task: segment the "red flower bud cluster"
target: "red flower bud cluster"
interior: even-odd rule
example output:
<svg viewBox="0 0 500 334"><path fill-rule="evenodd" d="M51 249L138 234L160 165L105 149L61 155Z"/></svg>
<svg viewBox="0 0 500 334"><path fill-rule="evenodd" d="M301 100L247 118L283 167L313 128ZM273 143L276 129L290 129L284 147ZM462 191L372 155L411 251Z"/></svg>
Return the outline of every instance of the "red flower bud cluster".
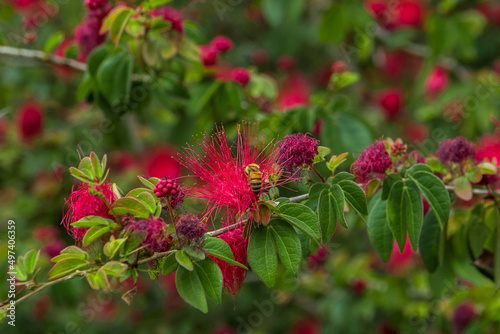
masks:
<svg viewBox="0 0 500 334"><path fill-rule="evenodd" d="M170 199L170 203L172 208L178 207L183 201L186 195L183 189L178 183L171 179L165 177L157 183L154 191L155 195L159 198L163 198Z"/></svg>
<svg viewBox="0 0 500 334"><path fill-rule="evenodd" d="M17 118L17 125L20 138L22 142L27 143L31 143L38 137L42 134L44 126L44 122L45 118L44 111L40 105L35 102L28 102L20 107Z"/></svg>
<svg viewBox="0 0 500 334"><path fill-rule="evenodd" d="M164 252L169 250L171 246L172 236L165 237L165 233L166 225L164 221L160 218L151 218L137 221L133 220L126 228L132 228L132 231L138 233L143 234L144 239L142 245L147 245L147 249L152 253L155 252Z"/></svg>
<svg viewBox="0 0 500 334"><path fill-rule="evenodd" d="M80 48L81 54L81 59L85 60L92 50L104 42L107 36L100 34L100 30L105 17L106 17L113 7L109 4L107 0L89 0L85 3L89 10L88 15L83 23L75 29L75 39Z"/></svg>
<svg viewBox="0 0 500 334"><path fill-rule="evenodd" d="M200 247L203 242L203 237L206 231L201 220L194 214L183 214L185 215L180 215L176 223L176 231L181 240L187 242L185 243L189 245L196 244Z"/></svg>
<svg viewBox="0 0 500 334"><path fill-rule="evenodd" d="M459 163L463 163L469 159L473 159L476 154L476 150L473 144L463 137L459 137L447 140L441 143L436 154L442 164Z"/></svg>
<svg viewBox="0 0 500 334"><path fill-rule="evenodd" d="M311 166L313 163L315 155L318 154L319 141L303 133L295 134L286 136L278 145L280 158L279 162L282 167L289 172L293 172L304 166Z"/></svg>
<svg viewBox="0 0 500 334"><path fill-rule="evenodd" d="M172 25L172 29L176 31L180 34L182 35L184 32L184 23L183 16L182 12L176 10L176 9L169 7L163 7L165 8L155 9L152 13L153 17L155 17L162 16L165 21L169 21Z"/></svg>
<svg viewBox="0 0 500 334"><path fill-rule="evenodd" d="M384 176L387 169L392 167L392 161L386 149L383 141L378 141L368 147L360 156L357 161L353 163L352 168L353 172L356 176L357 180L361 183L365 183L372 178L377 177Z"/></svg>

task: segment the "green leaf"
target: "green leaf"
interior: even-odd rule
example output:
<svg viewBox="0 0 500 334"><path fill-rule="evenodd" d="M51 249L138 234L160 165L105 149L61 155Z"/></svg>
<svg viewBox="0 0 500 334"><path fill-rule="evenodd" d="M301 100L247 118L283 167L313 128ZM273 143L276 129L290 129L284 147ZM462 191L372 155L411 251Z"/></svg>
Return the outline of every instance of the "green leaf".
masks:
<svg viewBox="0 0 500 334"><path fill-rule="evenodd" d="M333 184L335 184L341 181L347 180L349 181L353 181L355 178L355 176L347 172L341 172L337 174L336 174L332 181Z"/></svg>
<svg viewBox="0 0 500 334"><path fill-rule="evenodd" d="M329 189L324 189L321 193L319 198L317 211L320 225L321 233L321 243L326 244L330 239L333 235L336 229L337 221L336 213L334 207L336 204L332 194ZM342 196L343 198L343 193L341 190Z"/></svg>
<svg viewBox="0 0 500 334"><path fill-rule="evenodd" d="M83 218L78 221L71 224L71 226L78 228L90 228L96 226L108 226L114 222L110 219L106 219L102 217L98 216L88 216Z"/></svg>
<svg viewBox="0 0 500 334"><path fill-rule="evenodd" d="M155 199L152 194L148 191L144 191L137 195L137 199L143 204L144 204L149 211L150 214L154 214L156 210L156 203Z"/></svg>
<svg viewBox="0 0 500 334"><path fill-rule="evenodd" d="M149 0L149 5L150 9L153 9L167 4L173 1L171 0Z"/></svg>
<svg viewBox="0 0 500 334"><path fill-rule="evenodd" d="M244 265L234 260L234 256L230 247L225 241L218 238L212 237L208 235L205 235L205 239L204 248L206 253L210 255L218 258L222 260L231 265L235 265L247 270L249 269Z"/></svg>
<svg viewBox="0 0 500 334"><path fill-rule="evenodd" d="M110 30L110 34L109 32L110 37L117 47L119 43L124 30L127 26L128 23L134 14L134 10L127 8L126 8L118 14L112 22L111 25Z"/></svg>
<svg viewBox="0 0 500 334"><path fill-rule="evenodd" d="M198 247L194 246L183 246L182 249L186 254L197 260L204 260L206 256L204 251Z"/></svg>
<svg viewBox="0 0 500 334"><path fill-rule="evenodd" d="M189 271L192 271L194 268L193 263L186 254L183 250L180 250L175 253L175 257L178 263L183 267Z"/></svg>
<svg viewBox="0 0 500 334"><path fill-rule="evenodd" d="M345 36L349 30L352 24L352 22L349 18L346 12L345 7L340 4L334 4L324 12L319 27L319 36L323 43L332 42L339 43L343 41Z"/></svg>
<svg viewBox="0 0 500 334"><path fill-rule="evenodd" d="M280 259L283 265L288 272L296 277L297 276L302 254L301 249L301 245L299 237L292 226L280 220L274 219L269 224L269 229L271 230L273 239Z"/></svg>
<svg viewBox="0 0 500 334"><path fill-rule="evenodd" d="M65 37L63 32L57 32L50 37L45 44L44 48L44 52L48 54L52 53L64 40Z"/></svg>
<svg viewBox="0 0 500 334"><path fill-rule="evenodd" d="M279 207L279 215L281 218L294 226L310 237L314 242L318 243L320 237L319 224L317 217L313 210L306 206L301 204L289 203L290 204L285 204Z"/></svg>
<svg viewBox="0 0 500 334"><path fill-rule="evenodd" d="M368 235L372 244L382 260L387 263L390 259L393 251L394 242L394 238L389 225L387 217L387 201L381 200L380 191L373 199L374 203L371 209L367 220L368 228Z"/></svg>
<svg viewBox="0 0 500 334"><path fill-rule="evenodd" d="M415 182L422 193L437 216L439 223L442 228L447 221L448 222L451 204L449 194L441 180L431 173L423 171L419 171L408 175L415 181Z"/></svg>
<svg viewBox="0 0 500 334"><path fill-rule="evenodd" d="M170 254L164 258L163 264L163 268L162 272L164 276L166 276L172 273L177 270L178 266L179 266L175 256L175 253L172 253Z"/></svg>
<svg viewBox="0 0 500 334"><path fill-rule="evenodd" d="M90 158L88 157L84 157L80 162L78 168L80 171L81 172L85 174L90 181L94 181L96 177L93 171L93 170Z"/></svg>
<svg viewBox="0 0 500 334"><path fill-rule="evenodd" d="M62 260L71 258L72 259L88 260L89 257L87 252L84 251L76 246L69 246L62 250L59 255L51 259L52 262L58 262Z"/></svg>
<svg viewBox="0 0 500 334"><path fill-rule="evenodd" d="M132 215L137 218L149 218L151 214L149 209L144 202L138 199L130 197L124 197L115 201L112 206L112 212L117 215L123 215L128 213Z"/></svg>
<svg viewBox="0 0 500 334"><path fill-rule="evenodd" d="M415 173L418 172L427 172L432 174L433 172L432 168L429 166L425 164L416 164L406 171L405 175L406 177L411 176Z"/></svg>
<svg viewBox="0 0 500 334"><path fill-rule="evenodd" d="M117 105L121 100L128 100L128 95L129 97L132 82L131 80L133 68L133 61L130 54L127 52L120 52L107 58L102 62L97 71L97 82L101 92L111 106Z"/></svg>
<svg viewBox="0 0 500 334"><path fill-rule="evenodd" d="M204 313L208 312L207 300L205 295L203 286L196 270L191 271L187 270L182 267L179 267L176 273L176 286L180 296L189 304L194 307L198 309Z"/></svg>
<svg viewBox="0 0 500 334"><path fill-rule="evenodd" d="M138 176L139 179L142 184L148 188L152 190L154 190L156 188L155 184L154 184L148 180L141 176Z"/></svg>
<svg viewBox="0 0 500 334"><path fill-rule="evenodd" d="M407 220L408 235L412 246L415 251L417 251L418 247L422 224L423 218L423 206L422 199L420 195L420 191L414 181L410 180L406 180L404 189L405 193L407 212L406 218Z"/></svg>
<svg viewBox="0 0 500 334"><path fill-rule="evenodd" d="M316 183L312 185L309 190L309 199L318 199L323 190L327 189L327 190L331 187L327 184L323 183Z"/></svg>
<svg viewBox="0 0 500 334"><path fill-rule="evenodd" d="M205 258L207 259L201 261L195 262L196 271L203 287L208 296L220 305L222 300L223 280L223 275L218 265L210 258Z"/></svg>
<svg viewBox="0 0 500 334"><path fill-rule="evenodd" d="M119 277L128 269L128 265L117 261L112 261L107 263L98 270L102 270L105 274L110 276Z"/></svg>
<svg viewBox="0 0 500 334"><path fill-rule="evenodd" d="M108 50L106 46L101 46L101 47L94 49L91 53L88 58L87 67L87 69L89 73L92 77L96 77L98 68L107 56L108 54Z"/></svg>
<svg viewBox="0 0 500 334"><path fill-rule="evenodd" d="M99 270L95 274L89 273L85 275L89 284L90 285L92 289L97 290L102 289L105 291L109 291L110 289L110 283L108 278L104 272Z"/></svg>
<svg viewBox="0 0 500 334"><path fill-rule="evenodd" d="M274 286L277 274L277 266L278 264L276 252L272 237L272 233L268 227L261 227L253 230L250 237L248 248L248 263L257 276L270 288Z"/></svg>
<svg viewBox="0 0 500 334"><path fill-rule="evenodd" d="M16 272L16 279L20 280L21 281L25 281L28 279L28 275L25 264L24 263L24 258L19 256L17 260L18 264L14 266L14 272Z"/></svg>
<svg viewBox="0 0 500 334"><path fill-rule="evenodd" d="M491 231L489 227L484 223L482 215L482 205L478 204L471 212L471 216L468 223L467 236L468 234L468 242L472 255L473 259L477 259L481 255L484 250L484 246L486 241L490 235Z"/></svg>
<svg viewBox="0 0 500 334"><path fill-rule="evenodd" d="M124 238L119 238L121 239L111 240L105 244L103 250L105 255L109 258L113 258L118 251L121 247L126 241L128 239Z"/></svg>
<svg viewBox="0 0 500 334"><path fill-rule="evenodd" d="M401 253L403 253L406 242L407 228L406 213L407 215L406 199L404 189L404 185L403 181L397 181L393 186L391 191L389 195L387 206L387 215L389 223L389 226L399 247Z"/></svg>
<svg viewBox="0 0 500 334"><path fill-rule="evenodd" d="M461 199L465 201L467 201L471 200L473 196L473 192L471 183L466 176L462 176L453 180L452 184L454 187L454 191L457 196Z"/></svg>
<svg viewBox="0 0 500 334"><path fill-rule="evenodd" d="M84 267L88 265L88 262L80 259L67 259L57 262L51 269L48 274L49 279L55 279L69 274L80 268Z"/></svg>
<svg viewBox="0 0 500 334"><path fill-rule="evenodd" d="M441 237L442 231L439 222L433 210L429 210L423 221L419 244L419 249L420 255L422 259L427 270L432 273L436 271L441 262L440 249L445 244L441 241Z"/></svg>
<svg viewBox="0 0 500 334"><path fill-rule="evenodd" d="M192 96L188 105L187 104L186 111L188 116L195 116L199 114L203 110L215 93L221 86L221 81L217 80L212 83L208 84L204 84L196 86L191 89Z"/></svg>
<svg viewBox="0 0 500 334"><path fill-rule="evenodd" d="M382 191L382 195L381 200L386 200L389 196L389 194L393 185L398 181L401 181L402 179L401 175L397 174L390 174L385 177L385 178L383 182Z"/></svg>
<svg viewBox="0 0 500 334"><path fill-rule="evenodd" d="M96 154L92 151L90 154L90 158L93 171L97 178L99 179L102 177L103 173L103 172L100 160L99 159Z"/></svg>
<svg viewBox="0 0 500 334"><path fill-rule="evenodd" d="M40 250L36 249L32 249L25 254L24 259L24 263L28 274L30 274L34 273L37 263L39 258Z"/></svg>
<svg viewBox="0 0 500 334"><path fill-rule="evenodd" d="M83 240L83 246L87 247L102 236L111 231L111 226L92 226L86 233Z"/></svg>
<svg viewBox="0 0 500 334"><path fill-rule="evenodd" d="M355 183L356 182L346 180L338 181L338 184L343 190L346 201L359 213L363 215L367 215L368 211L367 207L366 200L364 193L360 186Z"/></svg>

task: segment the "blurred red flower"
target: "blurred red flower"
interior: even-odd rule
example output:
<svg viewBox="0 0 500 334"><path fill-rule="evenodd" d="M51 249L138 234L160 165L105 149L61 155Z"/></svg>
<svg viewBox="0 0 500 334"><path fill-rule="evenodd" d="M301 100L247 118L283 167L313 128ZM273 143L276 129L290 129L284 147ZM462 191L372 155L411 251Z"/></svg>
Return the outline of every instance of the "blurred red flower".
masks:
<svg viewBox="0 0 500 334"><path fill-rule="evenodd" d="M282 111L287 111L296 108L302 107L306 107L309 105L309 101L310 93L309 84L306 77L299 73L291 73L284 81L279 88L278 96L277 101L278 108Z"/></svg>
<svg viewBox="0 0 500 334"><path fill-rule="evenodd" d="M236 68L231 72L230 77L237 83L242 86L246 86L249 82L251 78L250 72L247 69L243 68Z"/></svg>
<svg viewBox="0 0 500 334"><path fill-rule="evenodd" d="M143 165L143 171L147 177L156 177L161 178L165 176L172 179L178 178L181 174L181 165L172 157L178 152L172 146L166 145L159 145L148 150L144 153L142 157Z"/></svg>
<svg viewBox="0 0 500 334"><path fill-rule="evenodd" d="M379 99L379 103L382 109L385 119L389 121L393 121L401 116L403 109L403 92L398 89L390 89L385 91L380 95Z"/></svg>
<svg viewBox="0 0 500 334"><path fill-rule="evenodd" d="M44 126L45 118L45 113L42 107L38 102L34 101L29 101L22 105L19 109L17 117L17 126L19 135L22 142L27 143L31 143L38 137L42 134Z"/></svg>
<svg viewBox="0 0 500 334"><path fill-rule="evenodd" d="M431 99L435 99L436 98L447 89L449 85L449 81L448 72L444 69L440 67L434 67L429 75L425 84L425 92L427 97Z"/></svg>
<svg viewBox="0 0 500 334"><path fill-rule="evenodd" d="M452 319L456 334L461 334L465 331L472 321L478 317L476 309L473 303L469 302L464 303L459 305L455 310L453 314L453 318Z"/></svg>
<svg viewBox="0 0 500 334"><path fill-rule="evenodd" d="M393 275L400 275L405 273L409 269L413 266L414 262L414 255L418 253L413 251L410 242L408 234L407 237L406 244L402 254L395 240L394 247L392 255L389 261L386 266L386 271Z"/></svg>

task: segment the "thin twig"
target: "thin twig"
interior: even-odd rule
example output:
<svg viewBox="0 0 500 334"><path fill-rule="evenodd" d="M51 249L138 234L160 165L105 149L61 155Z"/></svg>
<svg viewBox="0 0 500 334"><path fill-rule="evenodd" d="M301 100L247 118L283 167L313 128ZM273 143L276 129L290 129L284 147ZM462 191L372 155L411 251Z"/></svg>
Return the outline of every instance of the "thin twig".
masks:
<svg viewBox="0 0 500 334"><path fill-rule="evenodd" d="M20 298L14 301L14 305L16 305L33 295L48 287L58 283L64 281L76 278L76 277L83 276L85 275L86 271L78 271L76 272L71 274L52 281L50 281L41 285L36 289ZM11 305L9 300L6 300L8 301L2 303L2 308L6 306L7 305Z"/></svg>
<svg viewBox="0 0 500 334"><path fill-rule="evenodd" d="M158 253L154 253L151 257L138 261L137 264L140 265L145 264L150 262L167 256L174 252L174 250L172 250L170 251L162 252Z"/></svg>
<svg viewBox="0 0 500 334"><path fill-rule="evenodd" d="M54 64L59 65L63 65L82 72L86 72L87 66L85 63L63 57L50 54L41 51L35 50L18 48L7 46L0 46L0 55L16 58L16 59L21 58L35 60Z"/></svg>

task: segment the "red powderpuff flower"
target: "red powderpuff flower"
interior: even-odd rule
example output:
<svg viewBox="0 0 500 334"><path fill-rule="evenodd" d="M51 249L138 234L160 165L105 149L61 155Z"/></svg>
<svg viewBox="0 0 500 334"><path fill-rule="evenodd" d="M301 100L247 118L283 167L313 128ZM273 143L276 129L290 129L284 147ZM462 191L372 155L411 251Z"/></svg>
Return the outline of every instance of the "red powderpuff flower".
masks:
<svg viewBox="0 0 500 334"><path fill-rule="evenodd" d="M217 64L218 57L218 53L216 49L214 47L210 46L200 46L201 54L201 58L202 62L205 67L213 66Z"/></svg>
<svg viewBox="0 0 500 334"><path fill-rule="evenodd" d="M278 146L280 158L279 162L283 168L289 172L293 172L305 166L312 166L314 159L318 152L319 141L307 135L307 134L300 133L298 134L289 135L279 142Z"/></svg>
<svg viewBox="0 0 500 334"><path fill-rule="evenodd" d="M155 9L152 13L153 17L156 17L161 16L167 21L171 22L172 25L172 29L176 31L180 34L184 34L184 27L183 16L182 12L176 10L176 9L169 7L164 7L166 8Z"/></svg>
<svg viewBox="0 0 500 334"><path fill-rule="evenodd" d="M432 69L432 70L425 84L425 93L429 98L433 99L437 97L446 90L449 85L449 81L448 72L444 69L440 67L436 67Z"/></svg>
<svg viewBox="0 0 500 334"><path fill-rule="evenodd" d="M456 333L459 334L463 333L466 328L470 325L472 321L478 317L478 315L476 311L475 306L471 303L466 302L460 305L455 309L452 320L454 328Z"/></svg>
<svg viewBox="0 0 500 334"><path fill-rule="evenodd" d="M237 83L242 86L246 86L249 82L251 78L250 74L248 70L244 68L237 68L232 71L230 75L231 79L235 81Z"/></svg>
<svg viewBox="0 0 500 334"><path fill-rule="evenodd" d="M353 164L352 167L353 172L360 183L365 183L375 177L379 177L384 175L387 169L392 167L392 161L383 141L378 141L368 147Z"/></svg>
<svg viewBox="0 0 500 334"><path fill-rule="evenodd" d="M97 196L91 194L91 190L98 191L102 193L110 205L114 202L116 198L109 183L104 183L100 186L95 186L84 183L74 185L68 200L65 203L69 208L62 221L62 223L68 232L78 242L82 241L88 228L76 228L71 226L71 223L76 222L85 217L90 216L99 216L108 219L114 219L109 213L109 207L103 200Z"/></svg>
<svg viewBox="0 0 500 334"><path fill-rule="evenodd" d="M104 8L107 6L109 6L109 4L107 0L86 0L85 2L85 6L91 10L97 10L103 8Z"/></svg>
<svg viewBox="0 0 500 334"><path fill-rule="evenodd" d="M282 111L286 111L297 108L302 107L307 107L309 104L309 99L310 95L309 86L307 79L303 75L296 73L288 75L288 77L284 82L279 88L277 100L278 108Z"/></svg>
<svg viewBox="0 0 500 334"><path fill-rule="evenodd" d="M476 156L476 150L473 144L468 141L463 137L457 137L457 138L445 140L445 141L441 143L436 153L436 154L440 161L444 164L457 163L461 163Z"/></svg>
<svg viewBox="0 0 500 334"><path fill-rule="evenodd" d="M382 109L384 116L388 121L392 121L398 118L402 114L403 108L403 94L401 90L395 89L390 89L382 93L379 99L379 103Z"/></svg>
<svg viewBox="0 0 500 334"><path fill-rule="evenodd" d="M232 50L234 46L233 42L228 38L224 36L220 35L220 36L215 37L210 44L210 46L214 48L217 51L221 53L225 53Z"/></svg>
<svg viewBox="0 0 500 334"><path fill-rule="evenodd" d="M179 163L173 158L173 155L176 154L176 150L172 147L167 145L160 145L150 149L146 151L141 160L143 161L143 170L146 176L151 177L159 177L157 178L167 177L173 179L178 178L181 174L181 167Z"/></svg>
<svg viewBox="0 0 500 334"><path fill-rule="evenodd" d="M219 266L223 274L223 285L227 292L233 296L237 294L241 289L247 274L247 270L234 265L230 265L226 262L217 258L211 257ZM225 233L219 236L219 239L224 240L230 247L234 255L234 260L244 265L247 265L247 257L248 239L245 239L243 235L244 228L243 226L239 228Z"/></svg>
<svg viewBox="0 0 500 334"><path fill-rule="evenodd" d="M216 214L225 209L228 219L223 220L229 224L235 221L235 217L245 215L251 220L254 212L258 209L258 201L261 194L269 190L273 186L269 183L273 176L282 174L278 163L279 155L275 144L270 144L265 147L258 137L258 125L245 124L238 128L238 137L233 145L229 145L224 129L218 129L211 137L205 136L204 141L197 144L201 147L201 152L189 146L185 150L185 155L179 157L180 162L196 176L196 183L191 192L194 197L207 201L206 217L214 213ZM258 194L254 193L249 184L244 168L250 164L259 164L262 175L262 187ZM281 179L277 181L275 185L282 185L292 181L291 177L283 174Z"/></svg>
<svg viewBox="0 0 500 334"><path fill-rule="evenodd" d="M40 105L36 102L28 102L20 107L17 117L17 126L21 141L25 143L31 143L38 137L42 134L45 120L44 111Z"/></svg>

